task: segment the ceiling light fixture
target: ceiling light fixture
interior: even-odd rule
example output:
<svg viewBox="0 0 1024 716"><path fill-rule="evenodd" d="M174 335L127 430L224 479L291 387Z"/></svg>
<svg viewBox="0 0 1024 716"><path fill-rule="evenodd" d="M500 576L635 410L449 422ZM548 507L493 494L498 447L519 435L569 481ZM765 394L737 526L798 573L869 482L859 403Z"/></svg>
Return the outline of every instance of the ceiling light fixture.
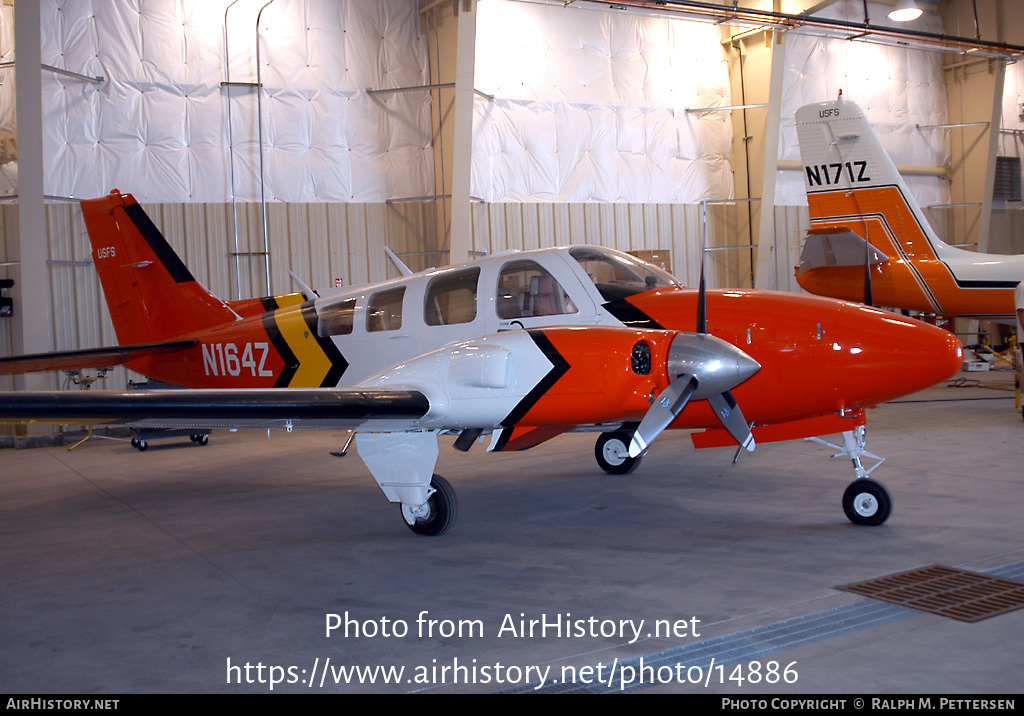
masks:
<svg viewBox="0 0 1024 716"><path fill-rule="evenodd" d="M914 20L921 16L923 11L919 8L913 0L898 0L893 10L888 13L889 19L899 22L905 22Z"/></svg>

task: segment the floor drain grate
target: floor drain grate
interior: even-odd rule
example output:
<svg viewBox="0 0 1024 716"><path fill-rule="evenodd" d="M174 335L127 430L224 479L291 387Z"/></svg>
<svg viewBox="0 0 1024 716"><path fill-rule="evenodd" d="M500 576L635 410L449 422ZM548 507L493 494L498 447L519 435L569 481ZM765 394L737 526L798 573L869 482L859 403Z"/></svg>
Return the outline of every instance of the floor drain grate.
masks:
<svg viewBox="0 0 1024 716"><path fill-rule="evenodd" d="M935 565L837 587L837 589L967 622L975 622L1024 607L1024 583L990 576L976 572Z"/></svg>

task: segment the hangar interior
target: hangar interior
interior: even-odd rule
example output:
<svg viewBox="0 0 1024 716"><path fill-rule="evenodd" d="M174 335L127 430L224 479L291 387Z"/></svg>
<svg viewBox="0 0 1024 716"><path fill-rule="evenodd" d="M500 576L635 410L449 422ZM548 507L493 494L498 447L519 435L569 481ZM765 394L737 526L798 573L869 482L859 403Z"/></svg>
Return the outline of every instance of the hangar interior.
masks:
<svg viewBox="0 0 1024 716"><path fill-rule="evenodd" d="M733 3L482 0L478 2L215 2L69 3L50 0L24 8L20 54L14 0L0 4L0 278L12 279L13 317L0 320L0 353L7 355L114 345L114 335L94 271L78 201L121 189L140 200L201 283L226 300L299 291L290 271L314 288L357 285L398 275L382 247L394 250L413 270L461 262L507 249L586 243L643 253L692 286L697 281L704 241L710 286L801 290L792 276L808 221L792 115L799 106L844 94L861 105L938 233L950 243L997 254L1024 251L1024 224L1018 196L996 184L996 164L1019 172L1024 146L1024 69L1012 40L1024 37L1024 21L1007 0L922 1L923 15L911 23L890 21L891 2L783 0ZM0 387L58 388L63 378L54 376L0 377ZM103 384L120 389L133 377L117 367Z"/></svg>
<svg viewBox="0 0 1024 716"><path fill-rule="evenodd" d="M794 123L797 108L843 95L860 104L940 236L951 244L990 253L1024 254L1020 164L1024 153L1024 19L1017 0L915 0L925 13L911 24L887 19L896 0L271 0L0 0L0 279L12 279L13 316L0 318L0 356L115 345L117 340L94 268L79 201L118 190L135 195L198 280L225 300L298 291L290 271L316 289L362 285L398 275L386 246L414 270L534 247L590 243L633 252L695 285L704 260L710 285L801 291L793 276L809 221ZM1024 582L1024 546L1020 545L1019 414L1011 411L1005 372L964 388L936 387L871 410L871 449L886 458L899 518L868 529L842 521L839 494L851 467L824 446L801 440L766 443L749 455L664 440L632 478L597 473L592 434L572 434L504 457L443 449L437 467L460 486L459 528L436 540L412 535L354 457L337 457L345 432L219 433L207 448L166 440L142 456L122 442L4 451L0 484L0 584L5 610L0 666L10 691L28 693L264 692L275 689L240 664L377 666L552 665L560 674L610 663L730 663L727 678L703 684L546 681L547 692L828 693L1017 693L1024 609L972 624L855 596L836 587L935 563ZM690 624L685 634L532 638L494 633L506 619L577 615ZM320 683L319 691L369 692L539 690L536 673L458 684L431 675L415 683ZM325 612L355 617L363 630L427 616L438 620L428 638L324 637ZM0 390L75 388L58 372L0 377ZM785 667L786 679L750 681L734 664ZM464 618L486 625L486 636L441 634ZM138 376L116 367L102 386L119 389ZM993 328L962 320L956 329L966 340ZM276 685L283 693L311 692L305 678ZM51 428L0 426L4 437Z"/></svg>

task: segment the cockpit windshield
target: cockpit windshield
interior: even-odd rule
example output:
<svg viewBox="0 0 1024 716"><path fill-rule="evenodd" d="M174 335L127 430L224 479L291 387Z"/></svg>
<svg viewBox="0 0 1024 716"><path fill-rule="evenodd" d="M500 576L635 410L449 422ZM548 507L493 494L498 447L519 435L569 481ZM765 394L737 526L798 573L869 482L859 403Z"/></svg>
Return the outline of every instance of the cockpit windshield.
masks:
<svg viewBox="0 0 1024 716"><path fill-rule="evenodd" d="M583 268L606 301L617 300L653 289L680 285L678 281L669 273L648 263L622 252L602 248L581 246L570 248L569 253Z"/></svg>

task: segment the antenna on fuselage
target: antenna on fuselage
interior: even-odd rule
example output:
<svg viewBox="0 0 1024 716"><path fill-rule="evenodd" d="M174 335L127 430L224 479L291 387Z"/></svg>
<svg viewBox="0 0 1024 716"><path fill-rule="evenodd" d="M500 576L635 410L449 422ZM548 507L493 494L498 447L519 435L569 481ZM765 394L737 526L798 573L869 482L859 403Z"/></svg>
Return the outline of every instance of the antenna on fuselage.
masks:
<svg viewBox="0 0 1024 716"><path fill-rule="evenodd" d="M389 258L403 276L411 275L413 272L388 246L384 246L384 250Z"/></svg>
<svg viewBox="0 0 1024 716"><path fill-rule="evenodd" d="M319 298L319 293L306 284L301 278L290 269L287 271L291 277L302 289L308 300L315 296Z"/></svg>

